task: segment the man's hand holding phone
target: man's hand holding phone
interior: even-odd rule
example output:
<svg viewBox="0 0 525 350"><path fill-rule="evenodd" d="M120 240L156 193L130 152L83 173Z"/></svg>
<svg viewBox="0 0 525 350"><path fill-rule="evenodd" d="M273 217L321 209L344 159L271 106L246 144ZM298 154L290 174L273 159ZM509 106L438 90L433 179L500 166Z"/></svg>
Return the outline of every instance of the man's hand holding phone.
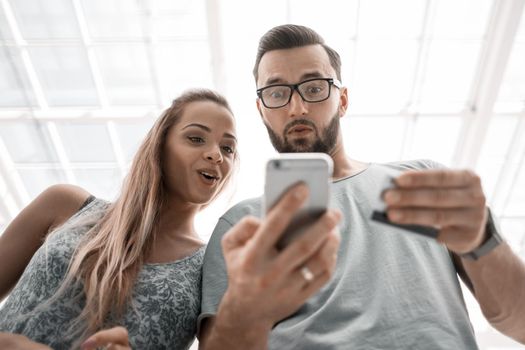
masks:
<svg viewBox="0 0 525 350"><path fill-rule="evenodd" d="M330 279L335 269L337 252L340 240L337 225L341 218L341 213L335 210L329 209L299 236L282 249L277 249L276 245L294 216L308 199L308 188L302 183L290 188L267 213L264 219L246 217L236 225L224 236L222 243L228 274L228 287L219 307L215 322L216 326L222 330L221 334L236 334L236 339L232 339L232 348L265 348L269 332L276 323L295 312ZM311 279L307 280L304 273L304 266L312 273ZM238 339L239 334L244 339Z"/></svg>
<svg viewBox="0 0 525 350"><path fill-rule="evenodd" d="M321 153L282 153L278 158L270 159L266 166L265 186L262 215L266 215L288 189L294 185L299 183L303 183L307 185L309 192L309 197L295 214L278 241L276 245L278 249L282 249L299 236L325 213L329 204L330 183L333 170L333 161L328 155Z"/></svg>

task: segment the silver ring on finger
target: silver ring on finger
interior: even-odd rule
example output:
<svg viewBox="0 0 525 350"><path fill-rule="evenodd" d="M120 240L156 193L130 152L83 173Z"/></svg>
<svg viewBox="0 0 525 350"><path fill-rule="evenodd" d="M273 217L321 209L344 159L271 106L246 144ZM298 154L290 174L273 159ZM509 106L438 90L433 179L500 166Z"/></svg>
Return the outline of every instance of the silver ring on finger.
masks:
<svg viewBox="0 0 525 350"><path fill-rule="evenodd" d="M303 278L307 283L311 282L314 278L315 277L311 270L305 265L300 270L301 274Z"/></svg>

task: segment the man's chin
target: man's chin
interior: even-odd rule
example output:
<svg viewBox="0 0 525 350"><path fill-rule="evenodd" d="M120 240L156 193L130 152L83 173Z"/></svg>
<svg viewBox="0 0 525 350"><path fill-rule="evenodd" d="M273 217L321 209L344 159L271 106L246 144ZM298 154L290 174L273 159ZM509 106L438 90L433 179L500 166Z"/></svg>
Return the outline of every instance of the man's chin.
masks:
<svg viewBox="0 0 525 350"><path fill-rule="evenodd" d="M308 142L294 142L294 143L286 145L285 150L285 152L295 153L299 153L312 152L313 148L312 144Z"/></svg>

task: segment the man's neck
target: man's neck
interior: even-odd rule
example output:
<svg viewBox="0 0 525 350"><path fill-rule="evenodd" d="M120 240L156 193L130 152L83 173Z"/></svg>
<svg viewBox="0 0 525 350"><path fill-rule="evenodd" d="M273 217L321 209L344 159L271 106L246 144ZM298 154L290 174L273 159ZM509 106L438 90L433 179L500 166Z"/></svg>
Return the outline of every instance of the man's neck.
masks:
<svg viewBox="0 0 525 350"><path fill-rule="evenodd" d="M342 145L338 145L330 154L334 162L333 179L336 180L354 175L360 172L368 167L367 163L362 162L349 158L346 154Z"/></svg>

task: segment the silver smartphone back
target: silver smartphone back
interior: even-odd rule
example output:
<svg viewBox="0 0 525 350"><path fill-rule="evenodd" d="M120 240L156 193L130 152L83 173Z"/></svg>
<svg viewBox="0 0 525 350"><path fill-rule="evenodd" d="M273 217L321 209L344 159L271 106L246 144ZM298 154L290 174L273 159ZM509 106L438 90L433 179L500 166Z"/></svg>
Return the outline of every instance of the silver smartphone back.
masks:
<svg viewBox="0 0 525 350"><path fill-rule="evenodd" d="M323 153L282 153L279 157L270 159L266 165L265 191L263 205L264 216L280 198L287 189L298 182L303 182L309 187L309 198L296 214L283 234L282 239L277 243L277 248L282 249L292 241L296 236L301 234L307 227L313 223L325 212L328 207L329 199L330 180L333 170L333 162L330 156Z"/></svg>

